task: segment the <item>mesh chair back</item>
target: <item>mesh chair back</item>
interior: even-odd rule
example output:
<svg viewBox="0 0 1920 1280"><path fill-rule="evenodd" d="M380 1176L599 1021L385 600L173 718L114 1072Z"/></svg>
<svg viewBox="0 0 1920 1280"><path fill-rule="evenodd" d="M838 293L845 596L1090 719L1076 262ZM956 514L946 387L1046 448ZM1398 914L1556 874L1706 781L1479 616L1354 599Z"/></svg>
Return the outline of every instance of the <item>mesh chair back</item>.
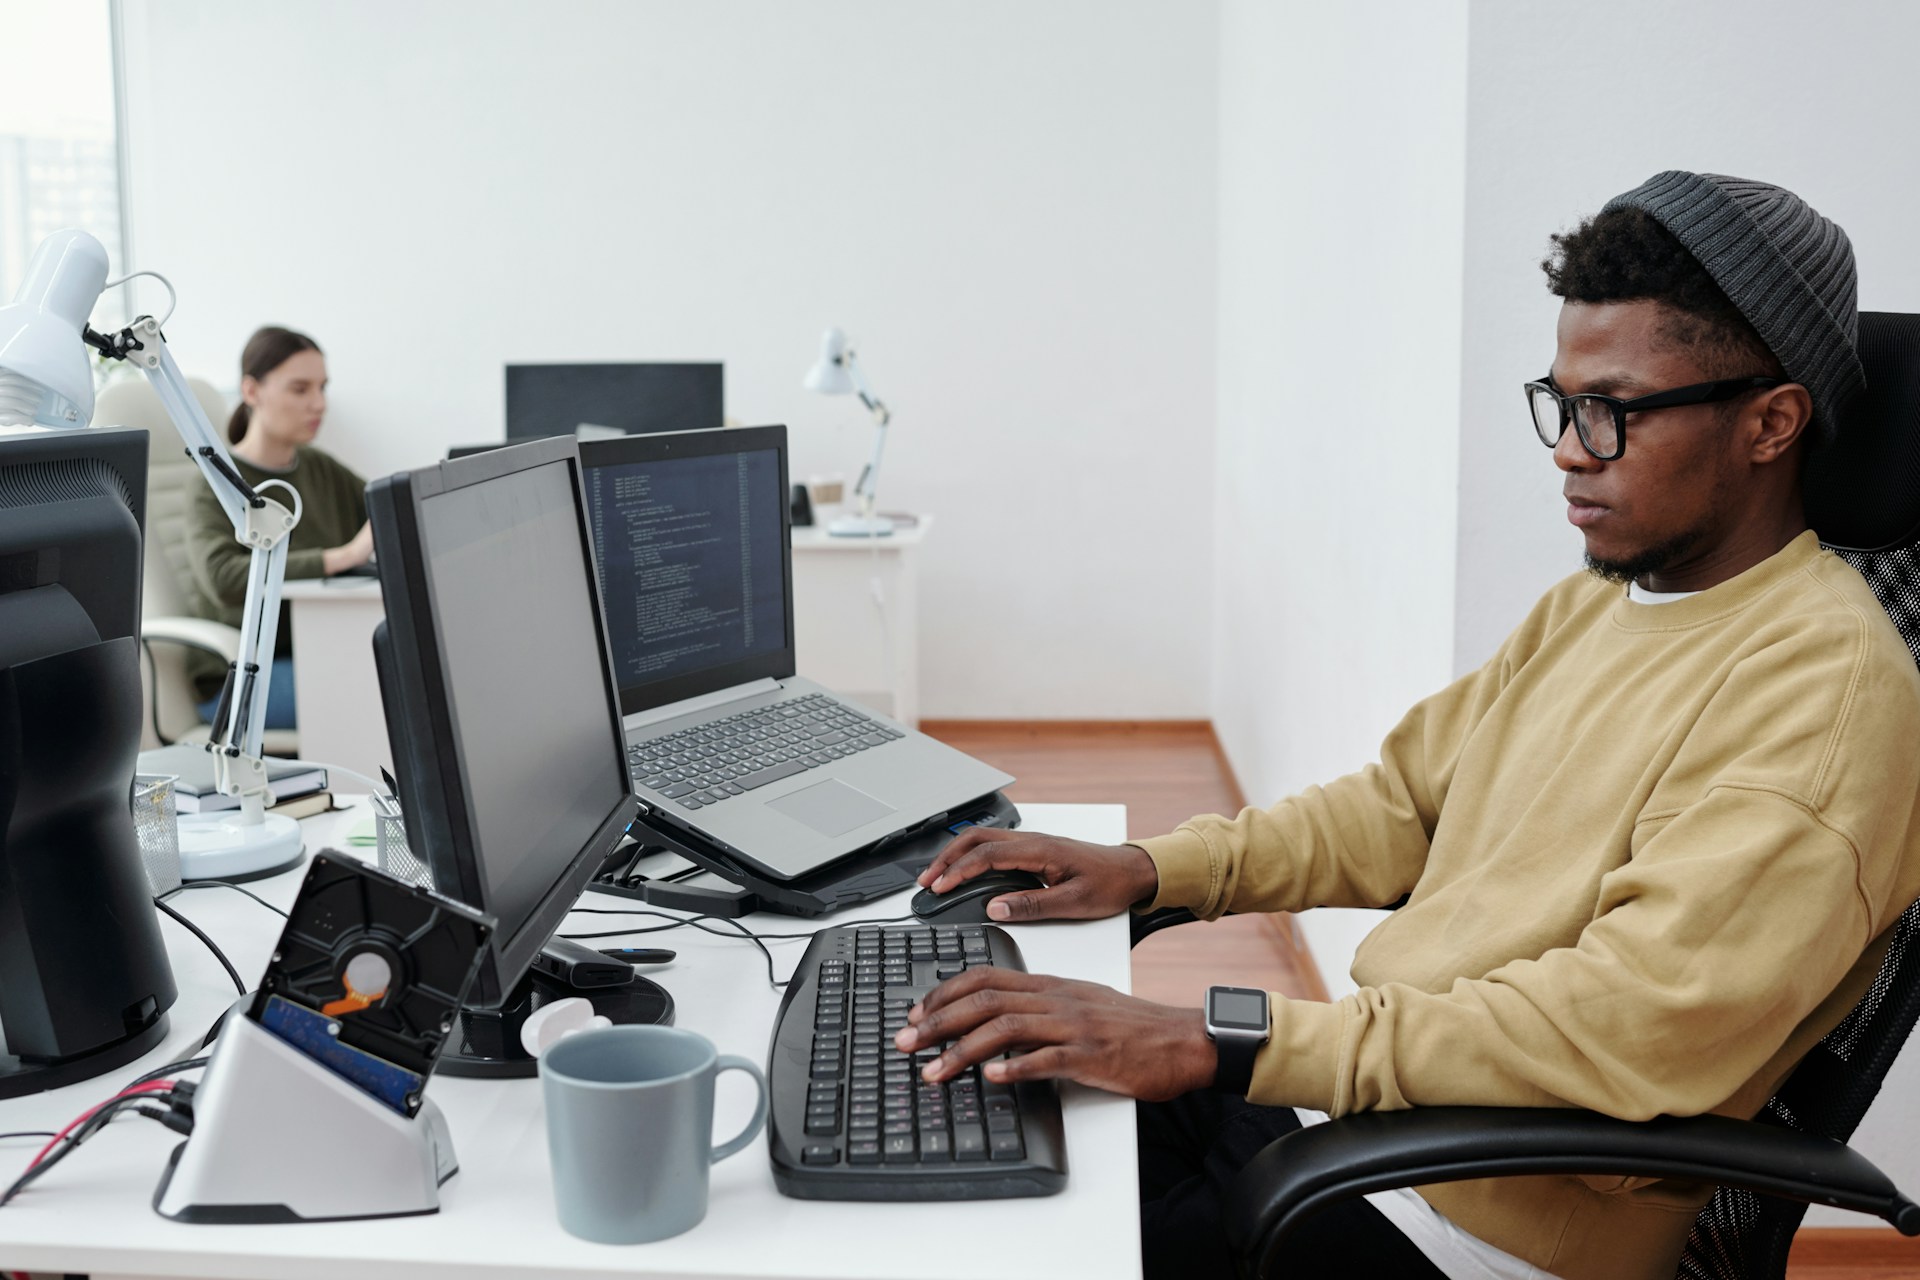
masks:
<svg viewBox="0 0 1920 1280"><path fill-rule="evenodd" d="M1805 487L1809 521L1826 543L1861 572L1920 662L1920 315L1861 313L1860 348L1870 390L1853 408L1836 443L1809 459ZM1862 1000L1800 1063L1757 1120L1845 1142L1857 1127L1920 1014L1920 906L1918 901L1897 920L1881 969ZM1722 1187L1696 1219L1678 1275L1685 1280L1748 1280L1785 1275L1788 1252L1806 1207L1799 1203Z"/></svg>

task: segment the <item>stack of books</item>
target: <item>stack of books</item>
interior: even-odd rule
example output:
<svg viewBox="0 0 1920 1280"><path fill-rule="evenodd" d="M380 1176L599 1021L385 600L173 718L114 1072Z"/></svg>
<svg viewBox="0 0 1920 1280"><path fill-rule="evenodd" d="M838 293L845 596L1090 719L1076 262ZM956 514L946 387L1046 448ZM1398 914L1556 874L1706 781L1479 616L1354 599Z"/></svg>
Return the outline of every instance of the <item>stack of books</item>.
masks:
<svg viewBox="0 0 1920 1280"><path fill-rule="evenodd" d="M173 791L176 811L183 814L204 814L239 808L239 799L215 790L213 757L198 744L177 744L139 754L139 773L174 775ZM298 819L333 808L326 769L269 759L265 762L269 788L273 801L268 811Z"/></svg>

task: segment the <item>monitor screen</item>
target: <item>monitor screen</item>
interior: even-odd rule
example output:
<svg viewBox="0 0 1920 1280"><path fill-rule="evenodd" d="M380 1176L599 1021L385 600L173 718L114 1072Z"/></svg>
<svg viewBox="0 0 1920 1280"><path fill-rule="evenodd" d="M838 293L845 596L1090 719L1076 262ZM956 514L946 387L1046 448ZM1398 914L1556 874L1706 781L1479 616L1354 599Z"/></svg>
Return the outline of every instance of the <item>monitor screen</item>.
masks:
<svg viewBox="0 0 1920 1280"><path fill-rule="evenodd" d="M789 510L787 505L784 428L751 428L626 440L582 442L587 497L616 678L628 713L768 675L791 676Z"/></svg>
<svg viewBox="0 0 1920 1280"><path fill-rule="evenodd" d="M483 967L479 1002L491 1003L519 978L632 817L630 784L581 498L578 461L571 439L501 450L376 482L369 494L388 618L382 676L391 739L396 745L409 841L423 841L436 888L490 912L498 921L495 964Z"/></svg>
<svg viewBox="0 0 1920 1280"><path fill-rule="evenodd" d="M588 363L506 365L506 426L509 439L576 434L581 427L600 428L630 434L711 429L723 425L723 366L719 363Z"/></svg>

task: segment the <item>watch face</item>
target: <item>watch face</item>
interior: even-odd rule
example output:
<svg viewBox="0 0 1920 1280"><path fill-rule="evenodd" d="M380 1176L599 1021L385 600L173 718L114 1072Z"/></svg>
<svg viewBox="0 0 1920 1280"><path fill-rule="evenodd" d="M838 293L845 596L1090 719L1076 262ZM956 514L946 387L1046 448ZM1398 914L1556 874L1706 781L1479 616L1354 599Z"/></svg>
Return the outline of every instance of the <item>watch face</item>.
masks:
<svg viewBox="0 0 1920 1280"><path fill-rule="evenodd" d="M1266 993L1248 989L1226 988L1211 988L1208 995L1207 1021L1213 1026L1232 1030L1262 1032L1268 1029L1269 1007Z"/></svg>

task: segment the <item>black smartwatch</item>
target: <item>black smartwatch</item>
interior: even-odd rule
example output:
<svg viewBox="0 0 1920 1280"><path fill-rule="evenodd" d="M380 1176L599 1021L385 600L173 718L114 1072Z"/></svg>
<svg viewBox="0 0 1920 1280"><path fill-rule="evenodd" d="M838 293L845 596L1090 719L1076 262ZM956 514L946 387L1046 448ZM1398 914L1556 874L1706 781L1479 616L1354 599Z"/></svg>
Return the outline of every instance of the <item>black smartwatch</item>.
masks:
<svg viewBox="0 0 1920 1280"><path fill-rule="evenodd" d="M1214 1088L1243 1097L1250 1087L1256 1055L1271 1039L1269 996L1262 990L1215 985L1208 989L1205 1010L1206 1033L1216 1046L1218 1060Z"/></svg>

